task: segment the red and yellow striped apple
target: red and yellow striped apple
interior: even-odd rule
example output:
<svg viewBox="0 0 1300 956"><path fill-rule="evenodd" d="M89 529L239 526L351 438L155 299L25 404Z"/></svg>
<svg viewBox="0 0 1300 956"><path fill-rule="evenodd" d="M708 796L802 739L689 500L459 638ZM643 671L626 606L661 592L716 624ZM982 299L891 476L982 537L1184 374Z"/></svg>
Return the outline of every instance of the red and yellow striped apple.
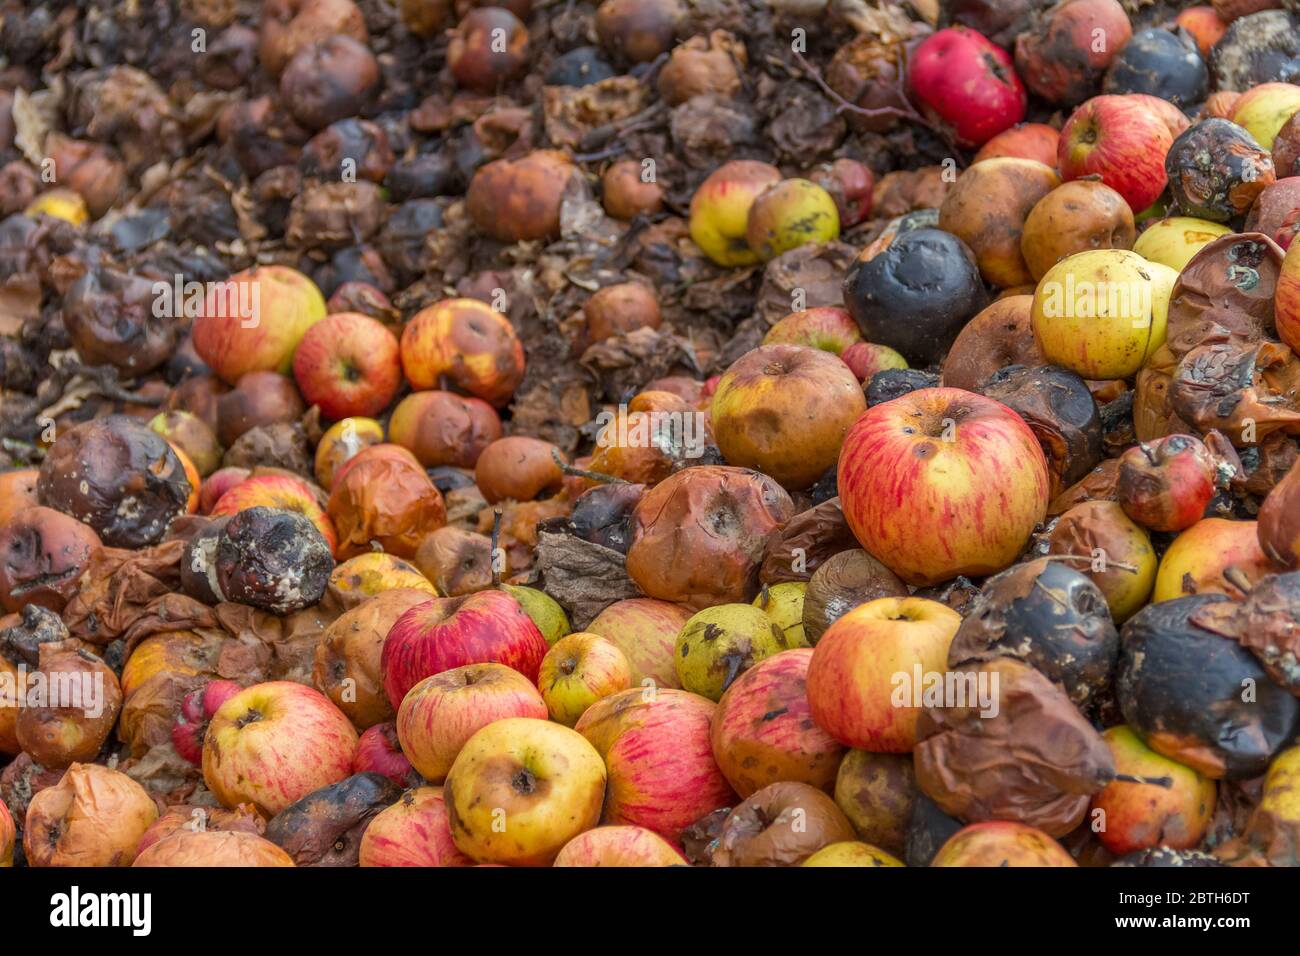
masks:
<svg viewBox="0 0 1300 956"><path fill-rule="evenodd" d="M709 731L716 705L707 699L682 690L652 688L627 690L598 701L585 712L574 728L591 742L604 760L610 777L603 821L613 824L631 824L645 827L672 841L679 840L683 829L715 809L734 805L736 797L713 757Z"/></svg>
<svg viewBox="0 0 1300 956"><path fill-rule="evenodd" d="M1035 526L1045 518L1051 483L1044 454L1032 431L1016 413L994 400L958 388L922 389L869 409L849 430L840 453L837 484L846 521L863 547L907 583L920 586L939 583L960 575L987 575L1007 568L1023 550Z"/></svg>
<svg viewBox="0 0 1300 956"><path fill-rule="evenodd" d="M547 718L547 707L536 687L518 671L499 663L480 663L453 668L426 678L414 686L406 695L397 711L396 730L403 751L415 769L430 783L442 783L460 751L473 734L494 721L510 717Z"/></svg>
<svg viewBox="0 0 1300 956"><path fill-rule="evenodd" d="M584 711L598 700L631 687L631 668L624 653L610 640L594 633L578 632L562 637L548 651L541 664L538 685L552 720L573 727Z"/></svg>
<svg viewBox="0 0 1300 956"><path fill-rule="evenodd" d="M349 777L359 736L347 717L320 692L305 685L287 681L271 681L251 686L224 702L210 721L203 752L203 774L207 787L227 809L248 802L269 818L315 790Z"/></svg>
<svg viewBox="0 0 1300 956"><path fill-rule="evenodd" d="M472 866L475 862L458 850L452 838L443 788L426 786L406 791L399 800L376 815L365 831L359 849L359 865L363 867L447 867Z"/></svg>
<svg viewBox="0 0 1300 956"><path fill-rule="evenodd" d="M949 646L961 622L961 616L945 605L926 599L889 597L864 603L838 619L822 636L812 654L806 678L809 707L812 719L832 737L848 747L879 753L908 753L917 741L917 720L922 708L916 705L924 675L946 671Z"/></svg>
<svg viewBox="0 0 1300 956"><path fill-rule="evenodd" d="M686 859L674 846L652 831L638 826L599 826L579 835L565 845L552 864L557 867L655 867L687 865Z"/></svg>
<svg viewBox="0 0 1300 956"><path fill-rule="evenodd" d="M467 664L498 663L513 668L535 684L542 659L547 651L546 640L530 617L513 597L499 590L486 590L459 597L437 598L411 608L399 617L388 633L381 655L381 668L385 688L394 707L399 709L407 693L423 679Z"/></svg>
<svg viewBox="0 0 1300 956"><path fill-rule="evenodd" d="M771 783L785 781L806 783L831 792L845 748L812 721L805 680L814 651L809 648L798 648L775 654L742 673L721 697L711 723L711 744L715 761L735 791L744 799Z"/></svg>

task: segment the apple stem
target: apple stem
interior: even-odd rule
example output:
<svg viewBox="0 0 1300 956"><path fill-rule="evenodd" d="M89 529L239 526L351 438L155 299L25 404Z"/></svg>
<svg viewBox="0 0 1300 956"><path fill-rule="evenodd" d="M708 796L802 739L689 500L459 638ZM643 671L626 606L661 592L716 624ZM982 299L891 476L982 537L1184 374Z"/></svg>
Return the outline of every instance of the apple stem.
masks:
<svg viewBox="0 0 1300 956"><path fill-rule="evenodd" d="M1171 789L1173 785L1173 778L1168 776L1156 777L1148 777L1138 776L1127 774L1117 773L1111 778L1115 781L1139 784L1159 786L1165 789Z"/></svg>
<svg viewBox="0 0 1300 956"><path fill-rule="evenodd" d="M551 453L553 459L564 475L571 477L576 477L595 481L606 484L626 484L630 482L621 478L603 473L578 468L565 462L561 457L557 449L553 448Z"/></svg>
<svg viewBox="0 0 1300 956"><path fill-rule="evenodd" d="M503 515L502 509L498 506L494 510L491 538L491 565L492 569L491 578L493 587L498 588L501 582L500 563L497 559Z"/></svg>

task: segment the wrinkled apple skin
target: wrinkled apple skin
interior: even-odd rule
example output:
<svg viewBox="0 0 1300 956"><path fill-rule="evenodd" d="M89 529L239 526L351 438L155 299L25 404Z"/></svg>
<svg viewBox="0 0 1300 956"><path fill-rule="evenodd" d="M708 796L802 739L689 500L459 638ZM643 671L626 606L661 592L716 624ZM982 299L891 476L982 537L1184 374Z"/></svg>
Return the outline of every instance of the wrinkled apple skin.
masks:
<svg viewBox="0 0 1300 956"><path fill-rule="evenodd" d="M203 768L205 784L228 809L248 802L270 817L319 788L349 777L359 736L350 721L320 691L294 682L274 681L253 685L227 700L212 717L204 744Z"/></svg>
<svg viewBox="0 0 1300 956"><path fill-rule="evenodd" d="M171 739L176 750L184 759L197 766L201 765L203 742L209 722L223 703L242 689L236 682L225 680L211 681L206 687L190 693L183 698L180 712L171 730Z"/></svg>
<svg viewBox="0 0 1300 956"><path fill-rule="evenodd" d="M984 575L1004 569L1020 554L1037 524L1045 518L1051 481L1041 447L1022 418L998 402L956 388L922 389L870 409L848 430L838 463L838 486L845 518L862 546L906 582L918 586L937 584L961 574Z"/></svg>
<svg viewBox="0 0 1300 956"><path fill-rule="evenodd" d="M1048 835L1033 827L1011 821L989 821L970 825L958 831L941 848L929 865L936 867L988 867L1011 866L1034 867L1073 867L1078 865L1065 849Z"/></svg>
<svg viewBox="0 0 1300 956"><path fill-rule="evenodd" d="M195 318L192 332L194 347L199 356L227 384L233 385L246 373L256 371L275 371L287 375L291 373L294 351L308 328L326 316L326 304L321 292L309 278L290 268L282 266L262 266L238 273L208 293L200 315ZM250 315L241 315L241 305L245 306Z"/></svg>

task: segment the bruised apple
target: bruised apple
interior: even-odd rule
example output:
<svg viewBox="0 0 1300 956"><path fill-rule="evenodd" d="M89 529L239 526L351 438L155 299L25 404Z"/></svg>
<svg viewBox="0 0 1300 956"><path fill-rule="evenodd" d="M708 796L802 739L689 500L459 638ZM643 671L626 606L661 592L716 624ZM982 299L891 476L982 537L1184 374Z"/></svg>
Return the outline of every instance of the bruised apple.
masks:
<svg viewBox="0 0 1300 956"><path fill-rule="evenodd" d="M550 865L568 841L599 823L606 789L606 769L597 750L576 731L544 720L518 717L495 721L472 735L451 767L444 790L453 840L460 851L480 863L540 866Z"/></svg>
<svg viewBox="0 0 1300 956"><path fill-rule="evenodd" d="M1151 598L1154 603L1195 594L1220 593L1239 599L1262 577L1279 570L1260 547L1257 521L1238 521L1219 518L1203 518L1181 533L1168 548L1160 562Z"/></svg>
<svg viewBox="0 0 1300 956"><path fill-rule="evenodd" d="M715 760L735 792L746 798L769 784L783 780L806 783L828 792L833 788L844 747L812 721L805 680L814 651L805 647L780 652L745 671L721 697L711 723L711 744Z"/></svg>
<svg viewBox="0 0 1300 956"><path fill-rule="evenodd" d="M389 423L389 441L409 450L425 469L447 465L473 469L479 456L487 446L501 437L502 428L499 416L487 402L471 397L464 397L447 391L433 390L416 392L401 400L392 413Z"/></svg>
<svg viewBox="0 0 1300 956"><path fill-rule="evenodd" d="M457 298L444 300L421 310L406 325L401 336L401 363L408 381L417 389L437 388L442 379L493 405L502 406L509 400L524 376L525 360L523 348L507 316L478 299Z"/></svg>
<svg viewBox="0 0 1300 956"><path fill-rule="evenodd" d="M1149 749L1129 727L1119 726L1108 729L1103 736L1112 753L1117 773L1150 779L1167 778L1172 783L1167 787L1139 782L1113 780L1092 799L1093 827L1099 840L1113 853L1118 855L1159 846L1175 849L1192 849L1198 846L1208 830L1216 804L1216 783L1195 770Z"/></svg>
<svg viewBox="0 0 1300 956"><path fill-rule="evenodd" d="M986 397L952 388L925 388L871 408L855 422L845 439L838 463L838 488L846 521L864 548L910 585L931 585L960 575L985 575L1008 567L1025 547L1034 528L1046 515L1051 481L1042 448L1025 422L1006 406Z"/></svg>
<svg viewBox="0 0 1300 956"><path fill-rule="evenodd" d="M748 244L747 235L749 213L759 194L782 180L781 171L769 164L752 160L732 160L715 169L700 185L692 196L689 217L690 235L698 247L716 264L726 267L751 265L760 261L759 254Z"/></svg>
<svg viewBox="0 0 1300 956"><path fill-rule="evenodd" d="M711 421L718 446L729 463L762 471L790 489L807 487L836 462L846 431L866 409L865 396L856 377L843 361L823 351L798 345L764 345L742 356L723 375L712 398Z"/></svg>
<svg viewBox="0 0 1300 956"><path fill-rule="evenodd" d="M331 701L314 688L286 681L274 681L253 685L226 701L211 720L204 745L203 770L205 783L222 804L229 808L248 802L270 817L317 789L349 777L359 736L350 721Z"/></svg>

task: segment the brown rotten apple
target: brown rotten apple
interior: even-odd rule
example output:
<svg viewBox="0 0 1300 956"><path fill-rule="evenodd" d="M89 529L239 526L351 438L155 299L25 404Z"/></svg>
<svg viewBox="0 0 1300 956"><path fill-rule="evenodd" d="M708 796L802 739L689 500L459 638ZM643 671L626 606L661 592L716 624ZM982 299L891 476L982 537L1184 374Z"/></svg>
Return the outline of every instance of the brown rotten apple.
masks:
<svg viewBox="0 0 1300 956"><path fill-rule="evenodd" d="M473 469L479 456L488 445L501 437L501 421L494 409L486 402L476 398L468 398L445 391L419 391L405 397L393 411L389 423L389 440L410 451L419 464L427 468L449 465Z"/></svg>
<svg viewBox="0 0 1300 956"><path fill-rule="evenodd" d="M184 828L174 832L142 852L134 861L133 866L148 868L154 867L179 868L214 867L244 868L253 867L291 867L295 865L289 854L272 842L257 834L238 830L193 830Z"/></svg>
<svg viewBox="0 0 1300 956"><path fill-rule="evenodd" d="M382 444L366 449L348 461L336 476L328 504L328 514L338 533L338 557L348 558L368 553L376 541L389 553L405 558L413 556L423 535L446 523L446 508L441 494L420 465L409 452L397 446Z"/></svg>
<svg viewBox="0 0 1300 956"><path fill-rule="evenodd" d="M722 826L712 858L714 866L798 866L823 847L855 840L855 834L848 820L826 793L805 783L784 781L771 784L751 795L735 808Z"/></svg>
<svg viewBox="0 0 1300 956"><path fill-rule="evenodd" d="M129 866L135 858L139 840L159 815L154 801L140 784L123 773L98 765L73 763L55 786L48 787L33 796L29 805L23 830L23 848L28 865L35 867L80 867Z"/></svg>
<svg viewBox="0 0 1300 956"><path fill-rule="evenodd" d="M711 404L712 425L719 448L730 463L755 469L771 476L787 488L798 489L810 485L836 462L846 431L866 409L865 397L857 379L841 359L820 350L798 345L764 345L745 354L726 371L718 385Z"/></svg>
<svg viewBox="0 0 1300 956"><path fill-rule="evenodd" d="M502 243L558 238L560 230L560 209L562 198L576 167L564 153L552 150L537 150L519 159L499 159L477 168L466 195L466 208L478 231Z"/></svg>
<svg viewBox="0 0 1300 956"><path fill-rule="evenodd" d="M701 608L717 604L749 602L758 593L758 573L769 541L795 512L791 498L774 479L747 469L717 466L697 466L677 472L645 492L633 512L632 540L627 552L627 570L633 581L649 596Z"/></svg>
<svg viewBox="0 0 1300 956"><path fill-rule="evenodd" d="M76 640L46 641L39 645L39 666L35 674L28 675L27 700L20 698L16 729L18 744L36 761L46 768L62 768L76 762L89 762L95 758L114 727L122 704L122 693L117 676L100 658L81 648ZM44 693L36 693L39 687L45 688Z"/></svg>
<svg viewBox="0 0 1300 956"><path fill-rule="evenodd" d="M79 581L91 558L102 547L99 538L91 528L74 518L53 509L37 506L33 502L0 524L0 608L8 612L17 612L30 603L61 613L69 599L76 593Z"/></svg>
<svg viewBox="0 0 1300 956"><path fill-rule="evenodd" d="M315 652L312 680L317 689L328 696L359 729L364 729L393 718L394 710L383 688L380 664L381 650L389 629L405 611L430 599L429 591L400 587L382 592L347 611L327 627Z"/></svg>
<svg viewBox="0 0 1300 956"><path fill-rule="evenodd" d="M916 391L868 410L849 430L839 459L838 486L845 519L864 548L911 585L931 585L962 575L984 575L1009 566L1024 548L1033 529L1045 517L1051 485L1047 464L1037 438L1020 417L996 401L957 389L937 388Z"/></svg>

